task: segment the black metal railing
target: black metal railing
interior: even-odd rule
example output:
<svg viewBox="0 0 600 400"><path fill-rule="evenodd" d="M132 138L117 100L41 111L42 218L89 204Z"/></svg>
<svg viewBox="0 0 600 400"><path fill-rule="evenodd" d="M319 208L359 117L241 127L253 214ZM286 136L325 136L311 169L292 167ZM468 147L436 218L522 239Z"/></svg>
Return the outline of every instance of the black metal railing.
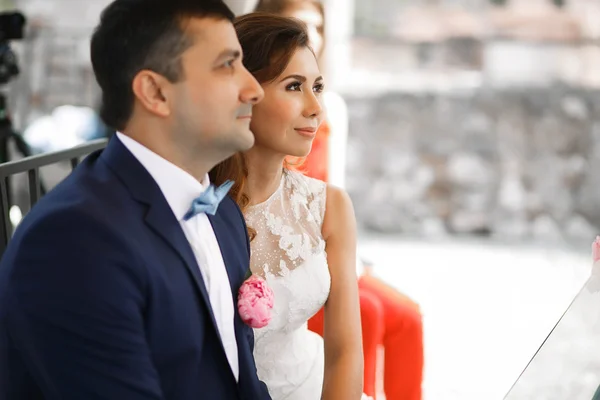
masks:
<svg viewBox="0 0 600 400"><path fill-rule="evenodd" d="M65 150L27 157L19 160L4 163L0 165L0 203L2 211L0 217L0 257L2 256L11 237L13 232L13 228L9 213L11 207L8 188L10 179L13 175L28 172L30 208L38 202L42 195L42 188L40 176L40 168L69 160L72 170L79 164L81 158L97 150L103 149L107 145L108 139L99 139Z"/></svg>

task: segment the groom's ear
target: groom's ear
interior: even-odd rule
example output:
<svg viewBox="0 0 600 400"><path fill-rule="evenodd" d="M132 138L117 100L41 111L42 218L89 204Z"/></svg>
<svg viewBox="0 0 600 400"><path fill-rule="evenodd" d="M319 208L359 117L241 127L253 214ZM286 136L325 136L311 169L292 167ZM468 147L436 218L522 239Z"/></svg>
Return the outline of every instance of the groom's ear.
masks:
<svg viewBox="0 0 600 400"><path fill-rule="evenodd" d="M134 78L132 84L132 89L135 96L139 102L147 111L160 117L168 117L171 113L171 108L166 95L168 91L168 85L170 84L166 78L152 71L146 70L141 70Z"/></svg>

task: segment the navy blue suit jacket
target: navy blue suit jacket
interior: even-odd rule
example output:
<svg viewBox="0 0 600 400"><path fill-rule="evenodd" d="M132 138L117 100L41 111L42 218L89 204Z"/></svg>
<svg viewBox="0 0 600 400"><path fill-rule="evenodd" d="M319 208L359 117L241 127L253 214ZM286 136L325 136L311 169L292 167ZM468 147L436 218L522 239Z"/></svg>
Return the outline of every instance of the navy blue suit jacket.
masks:
<svg viewBox="0 0 600 400"><path fill-rule="evenodd" d="M235 327L239 356L239 383L235 380L224 351L206 289L191 247L160 189L146 170L115 136L104 151L92 154L59 185L42 199L22 221L0 263L0 400L129 400L270 399L265 385L258 380L253 355L253 331L235 314ZM209 216L223 255L235 304L238 290L249 267L249 242L243 217L235 202L226 197L215 216Z"/></svg>

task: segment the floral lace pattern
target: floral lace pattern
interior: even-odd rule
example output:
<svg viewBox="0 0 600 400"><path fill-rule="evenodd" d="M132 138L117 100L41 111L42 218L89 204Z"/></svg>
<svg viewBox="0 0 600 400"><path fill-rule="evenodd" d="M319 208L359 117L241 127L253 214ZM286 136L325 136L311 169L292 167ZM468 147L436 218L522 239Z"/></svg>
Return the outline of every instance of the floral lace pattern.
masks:
<svg viewBox="0 0 600 400"><path fill-rule="evenodd" d="M263 276L274 292L275 298L272 319L267 327L255 330L255 348L254 352L259 378L265 382L273 399L302 400L320 399L322 386L324 362L323 342L321 337L307 330L307 322L326 302L331 285L325 245L321 232L325 212L326 184L293 171L284 171L281 183L277 190L267 201L249 208L246 214L247 223L257 231L257 235L251 243L251 268L253 272Z"/></svg>

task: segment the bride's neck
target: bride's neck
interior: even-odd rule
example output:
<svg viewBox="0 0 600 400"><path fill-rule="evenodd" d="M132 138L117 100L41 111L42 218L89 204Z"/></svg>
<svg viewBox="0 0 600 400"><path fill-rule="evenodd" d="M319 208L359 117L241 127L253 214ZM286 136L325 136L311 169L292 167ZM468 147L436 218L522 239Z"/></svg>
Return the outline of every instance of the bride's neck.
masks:
<svg viewBox="0 0 600 400"><path fill-rule="evenodd" d="M282 178L285 156L281 154L277 154L271 151L262 149L257 146L245 153L248 171L248 179L246 185L245 191L250 198L250 205L259 204L267 200L278 188Z"/></svg>

